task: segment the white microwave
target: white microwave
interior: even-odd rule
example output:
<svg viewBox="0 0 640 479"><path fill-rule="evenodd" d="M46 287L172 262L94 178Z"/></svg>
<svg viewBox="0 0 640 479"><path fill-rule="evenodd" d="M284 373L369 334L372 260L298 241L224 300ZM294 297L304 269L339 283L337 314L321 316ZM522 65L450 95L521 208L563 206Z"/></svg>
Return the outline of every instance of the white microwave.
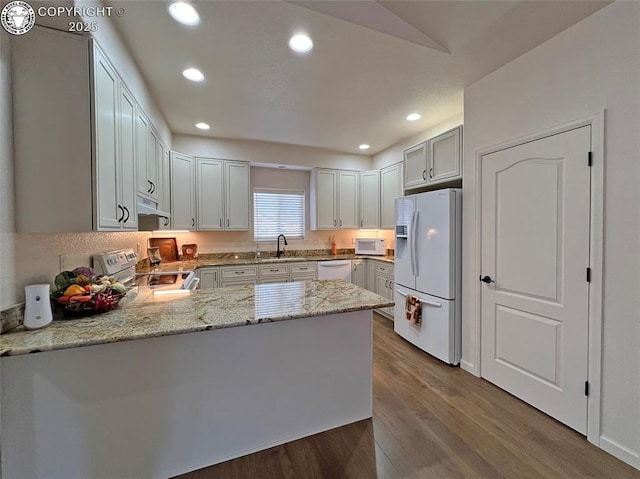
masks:
<svg viewBox="0 0 640 479"><path fill-rule="evenodd" d="M355 238L355 254L372 255L386 255L385 241L383 238Z"/></svg>

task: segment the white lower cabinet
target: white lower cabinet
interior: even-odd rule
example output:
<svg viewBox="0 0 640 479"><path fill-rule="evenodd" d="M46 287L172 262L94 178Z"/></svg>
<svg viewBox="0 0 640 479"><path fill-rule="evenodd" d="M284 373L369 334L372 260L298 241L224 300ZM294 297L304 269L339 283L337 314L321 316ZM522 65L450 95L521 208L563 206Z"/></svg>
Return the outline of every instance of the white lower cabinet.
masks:
<svg viewBox="0 0 640 479"><path fill-rule="evenodd" d="M367 288L366 259L353 259L352 262L352 267L351 282L356 285L366 289Z"/></svg>
<svg viewBox="0 0 640 479"><path fill-rule="evenodd" d="M204 268L200 268L196 270L196 276L200 279L199 288L202 289L210 289L218 287L219 269L218 267L206 267Z"/></svg>
<svg viewBox="0 0 640 479"><path fill-rule="evenodd" d="M394 284L394 267L392 264L375 261L375 292L380 295L388 299L393 300L394 296L393 292ZM387 307L377 310L382 314L392 319L394 314L394 307Z"/></svg>
<svg viewBox="0 0 640 479"><path fill-rule="evenodd" d="M291 274L290 272L291 281L300 281L317 280L317 262L308 262L292 263L290 267Z"/></svg>

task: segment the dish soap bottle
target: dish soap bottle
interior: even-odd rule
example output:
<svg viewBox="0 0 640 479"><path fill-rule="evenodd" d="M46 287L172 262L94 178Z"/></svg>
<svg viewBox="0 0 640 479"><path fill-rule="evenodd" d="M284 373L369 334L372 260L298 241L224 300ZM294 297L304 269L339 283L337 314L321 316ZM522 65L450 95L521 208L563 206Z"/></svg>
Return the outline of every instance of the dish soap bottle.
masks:
<svg viewBox="0 0 640 479"><path fill-rule="evenodd" d="M332 255L337 255L337 245L334 237L331 242L331 251Z"/></svg>
<svg viewBox="0 0 640 479"><path fill-rule="evenodd" d="M255 258L256 260L260 260L261 258L261 253L258 242L257 244L256 242L255 254Z"/></svg>

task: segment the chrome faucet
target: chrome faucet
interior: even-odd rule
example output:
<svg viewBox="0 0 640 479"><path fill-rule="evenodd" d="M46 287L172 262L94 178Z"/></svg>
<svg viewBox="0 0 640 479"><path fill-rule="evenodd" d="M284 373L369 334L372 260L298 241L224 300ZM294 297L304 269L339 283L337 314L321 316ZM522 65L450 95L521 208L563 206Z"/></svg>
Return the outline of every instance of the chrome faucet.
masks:
<svg viewBox="0 0 640 479"><path fill-rule="evenodd" d="M284 240L284 246L288 245L287 240L284 234L280 234L277 238L277 258L281 258L279 257L284 254L284 247L282 251L280 249L280 238L281 236Z"/></svg>

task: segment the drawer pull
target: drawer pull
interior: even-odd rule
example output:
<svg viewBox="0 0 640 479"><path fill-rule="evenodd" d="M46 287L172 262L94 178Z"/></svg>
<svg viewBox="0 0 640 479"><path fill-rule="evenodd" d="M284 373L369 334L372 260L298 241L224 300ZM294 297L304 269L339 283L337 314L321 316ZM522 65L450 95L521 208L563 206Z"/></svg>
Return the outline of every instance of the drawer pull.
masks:
<svg viewBox="0 0 640 479"><path fill-rule="evenodd" d="M243 274L246 272L244 271L235 271L235 274Z"/></svg>
<svg viewBox="0 0 640 479"><path fill-rule="evenodd" d="M308 267L299 267L299 270L306 270L304 271L308 270Z"/></svg>
<svg viewBox="0 0 640 479"><path fill-rule="evenodd" d="M277 272L281 270L278 269L270 269L270 272Z"/></svg>

